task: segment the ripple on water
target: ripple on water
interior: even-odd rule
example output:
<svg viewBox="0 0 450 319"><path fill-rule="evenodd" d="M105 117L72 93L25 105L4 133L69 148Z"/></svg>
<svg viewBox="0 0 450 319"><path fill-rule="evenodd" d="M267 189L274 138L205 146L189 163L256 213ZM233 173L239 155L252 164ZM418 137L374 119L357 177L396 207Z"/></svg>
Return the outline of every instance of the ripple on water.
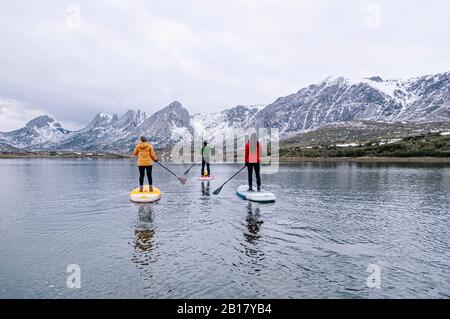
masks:
<svg viewBox="0 0 450 319"><path fill-rule="evenodd" d="M0 290L0 297L103 297L132 298L300 298L304 297L349 298L448 297L450 256L447 252L449 239L448 218L450 203L450 168L391 165L316 164L312 163L296 166L282 166L276 175L263 175L263 184L277 195L277 202L269 205L246 202L233 193L237 186L247 182L243 173L228 183L217 197L212 192L237 169L233 166L215 166L216 180L203 184L191 178L187 187L164 171L154 168L154 183L162 189L163 195L159 202L148 205L133 204L128 201L128 191L136 187L137 171L135 164L127 161L81 162L61 160L52 162L18 161L3 162L0 166L0 200L3 208L0 229L1 281L8 291ZM69 292L65 287L65 267L72 263L80 264L83 276L83 289ZM367 267L372 262L382 268L382 290L370 290L366 285ZM188 167L174 165L173 170L181 174ZM20 196L18 190L27 189L27 197Z"/></svg>

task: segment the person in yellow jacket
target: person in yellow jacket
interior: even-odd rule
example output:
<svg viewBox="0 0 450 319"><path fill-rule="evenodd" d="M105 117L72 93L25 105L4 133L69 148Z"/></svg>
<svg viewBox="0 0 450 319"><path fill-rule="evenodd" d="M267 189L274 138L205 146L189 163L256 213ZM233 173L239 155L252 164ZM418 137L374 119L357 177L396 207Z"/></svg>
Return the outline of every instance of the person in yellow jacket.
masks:
<svg viewBox="0 0 450 319"><path fill-rule="evenodd" d="M153 162L157 162L158 160L151 144L147 140L144 136L140 136L140 141L135 148L133 154L138 157L138 166L140 175L139 179L140 187L140 192L143 192L143 184L146 171L149 184L149 191L151 192L153 191L152 182L152 168Z"/></svg>

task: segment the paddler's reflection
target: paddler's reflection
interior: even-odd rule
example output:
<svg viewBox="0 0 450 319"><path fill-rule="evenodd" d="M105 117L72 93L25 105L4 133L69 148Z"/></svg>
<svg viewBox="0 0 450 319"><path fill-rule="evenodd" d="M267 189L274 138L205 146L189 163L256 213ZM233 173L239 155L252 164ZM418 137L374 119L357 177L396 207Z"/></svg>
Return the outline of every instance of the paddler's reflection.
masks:
<svg viewBox="0 0 450 319"><path fill-rule="evenodd" d="M138 208L138 220L141 222L153 222L153 216L152 205L150 204L137 204Z"/></svg>
<svg viewBox="0 0 450 319"><path fill-rule="evenodd" d="M263 222L260 217L260 208L254 204L250 202L249 202L247 206L246 227L244 234L245 237L248 242L253 242L259 239L260 237L260 229L261 225Z"/></svg>
<svg viewBox="0 0 450 319"><path fill-rule="evenodd" d="M201 184L201 188L202 196L210 196L210 183L208 180L206 183L202 181Z"/></svg>
<svg viewBox="0 0 450 319"><path fill-rule="evenodd" d="M147 204L139 205L138 216L138 222L134 228L135 239L133 244L135 251L133 262L143 265L148 264L148 260L150 256L147 253L151 251L154 247L153 238L154 240L155 231L152 226L153 218L152 206Z"/></svg>

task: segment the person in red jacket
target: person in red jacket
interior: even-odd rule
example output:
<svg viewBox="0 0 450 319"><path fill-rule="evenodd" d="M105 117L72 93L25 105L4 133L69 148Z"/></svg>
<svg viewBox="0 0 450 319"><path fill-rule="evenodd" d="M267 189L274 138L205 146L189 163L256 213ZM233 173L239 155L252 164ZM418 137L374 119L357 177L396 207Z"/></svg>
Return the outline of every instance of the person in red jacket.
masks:
<svg viewBox="0 0 450 319"><path fill-rule="evenodd" d="M257 186L257 191L260 191L261 187L260 168L260 155L261 147L257 137L256 133L252 133L250 138L247 142L245 148L245 164L248 170L248 181L249 187L248 191L253 191L252 185L253 183L253 170L255 171Z"/></svg>

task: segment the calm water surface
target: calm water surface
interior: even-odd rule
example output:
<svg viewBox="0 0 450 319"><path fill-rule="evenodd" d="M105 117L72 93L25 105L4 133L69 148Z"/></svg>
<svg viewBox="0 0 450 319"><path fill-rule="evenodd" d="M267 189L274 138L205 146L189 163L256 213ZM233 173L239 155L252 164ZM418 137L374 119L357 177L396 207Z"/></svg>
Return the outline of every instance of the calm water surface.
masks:
<svg viewBox="0 0 450 319"><path fill-rule="evenodd" d="M199 169L193 169L188 185L183 186L172 176L158 167L154 168L154 183L164 192L161 201L154 204L134 204L128 201L128 192L137 185L138 172L134 162L126 160L2 159L0 166L0 298L109 298L301 298L305 297L356 298L450 297L449 215L450 211L450 166L409 164L309 163L281 167L277 175L263 175L263 183L278 196L276 204L254 204L239 199L233 191L247 179L244 172L227 185L217 197L211 192L240 167L233 165L212 167L216 180L202 183L193 177ZM81 289L68 289L66 268L70 263L81 266ZM368 264L381 266L381 289L371 289L366 286ZM188 166L171 165L180 175Z"/></svg>

